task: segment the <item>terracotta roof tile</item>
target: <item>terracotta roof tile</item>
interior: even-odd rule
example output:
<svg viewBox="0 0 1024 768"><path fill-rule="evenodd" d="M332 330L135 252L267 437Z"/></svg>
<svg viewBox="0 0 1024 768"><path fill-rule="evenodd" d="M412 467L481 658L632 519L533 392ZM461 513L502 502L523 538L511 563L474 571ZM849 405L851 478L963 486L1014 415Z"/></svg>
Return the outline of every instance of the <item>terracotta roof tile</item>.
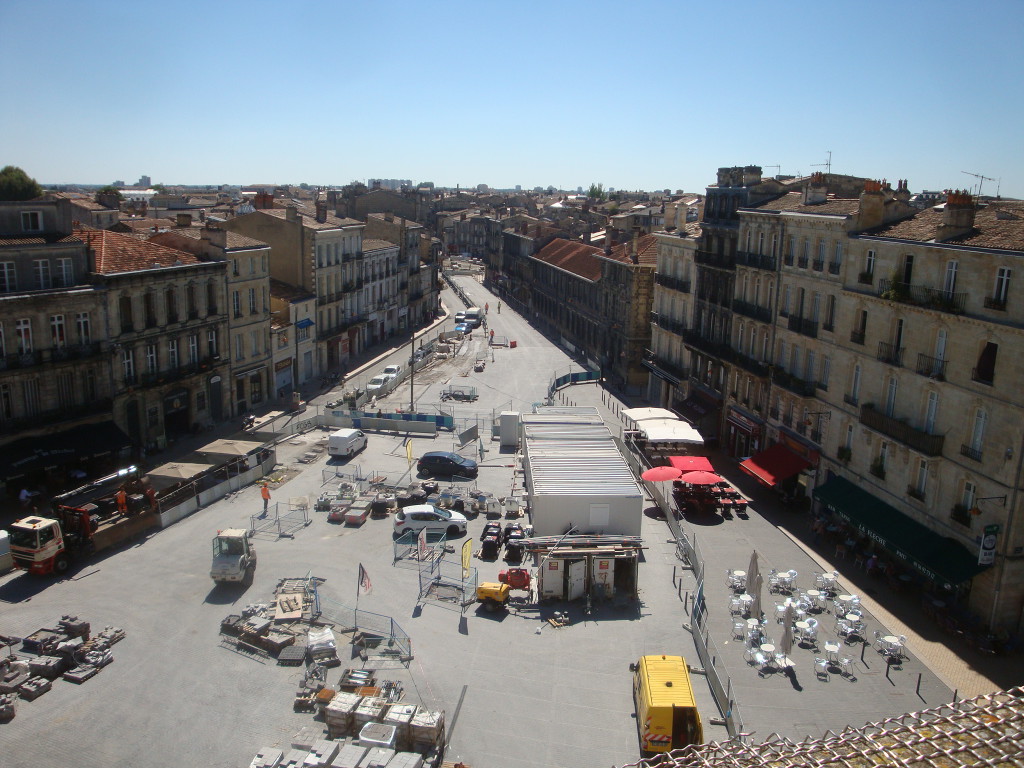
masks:
<svg viewBox="0 0 1024 768"><path fill-rule="evenodd" d="M639 237L637 243L638 264L646 265L657 265L657 238L653 235L647 234ZM631 263L631 258L633 251L633 241L630 239L613 247L610 254L605 257L623 263Z"/></svg>
<svg viewBox="0 0 1024 768"><path fill-rule="evenodd" d="M229 230L226 234L227 247L229 250L255 248L269 248L268 244L257 239L238 233ZM170 232L193 240L202 241L202 227L194 227L174 227Z"/></svg>
<svg viewBox="0 0 1024 768"><path fill-rule="evenodd" d="M348 226L363 225L363 222L349 218L340 218L328 211L326 221L322 223L316 220L314 211L307 212L299 209L298 214L302 221L304 227L315 230L335 229ZM287 208L274 208L272 209L261 209L257 212L272 216L284 220L287 215Z"/></svg>
<svg viewBox="0 0 1024 768"><path fill-rule="evenodd" d="M270 292L272 297L290 302L295 302L305 300L312 300L316 298L314 294L303 288L291 285L282 281L270 277Z"/></svg>
<svg viewBox="0 0 1024 768"><path fill-rule="evenodd" d="M596 247L573 241L562 239L556 239L547 244L534 258L550 265L566 271L593 282L601 278L602 269L597 257L603 255L603 251Z"/></svg>
<svg viewBox="0 0 1024 768"><path fill-rule="evenodd" d="M824 202L808 204L802 203L803 197L802 192L789 192L778 198L753 206L747 206L747 208L770 211L791 212L826 215L856 215L859 209L859 198L838 198L830 196Z"/></svg>
<svg viewBox="0 0 1024 768"><path fill-rule="evenodd" d="M109 231L86 228L73 230L78 239L89 244L95 254L97 274L113 274L150 269L156 267L168 267L185 264L197 264L201 262L191 254L134 237Z"/></svg>
<svg viewBox="0 0 1024 768"><path fill-rule="evenodd" d="M398 245L385 240L364 238L362 241L362 247L364 252L375 250L380 250L390 248L398 249Z"/></svg>
<svg viewBox="0 0 1024 768"><path fill-rule="evenodd" d="M988 205L976 211L974 229L966 234L943 241L962 244L967 246L1020 251L1024 250L1024 203L1017 201L1008 201ZM871 236L923 242L935 241L943 215L942 207L932 207L911 218L868 232Z"/></svg>
<svg viewBox="0 0 1024 768"><path fill-rule="evenodd" d="M0 246L8 246L12 247L32 245L39 245L61 243L73 243L80 242L80 239L74 235L68 235L57 233L44 233L40 235L28 237L14 237L0 238Z"/></svg>

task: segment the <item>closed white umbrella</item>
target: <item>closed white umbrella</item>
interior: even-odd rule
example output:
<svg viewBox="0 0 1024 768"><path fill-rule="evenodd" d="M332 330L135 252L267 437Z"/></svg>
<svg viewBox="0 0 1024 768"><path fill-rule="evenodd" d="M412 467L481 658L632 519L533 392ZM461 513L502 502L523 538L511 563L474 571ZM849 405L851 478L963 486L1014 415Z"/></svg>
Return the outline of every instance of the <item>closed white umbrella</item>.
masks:
<svg viewBox="0 0 1024 768"><path fill-rule="evenodd" d="M750 610L752 618L760 619L762 614L761 603L761 594L763 583L763 577L759 572L755 574L753 581L748 578L748 593L752 595L752 600Z"/></svg>
<svg viewBox="0 0 1024 768"><path fill-rule="evenodd" d="M747 570L747 584L751 585L756 577L759 573L759 563L756 548L752 553Z"/></svg>

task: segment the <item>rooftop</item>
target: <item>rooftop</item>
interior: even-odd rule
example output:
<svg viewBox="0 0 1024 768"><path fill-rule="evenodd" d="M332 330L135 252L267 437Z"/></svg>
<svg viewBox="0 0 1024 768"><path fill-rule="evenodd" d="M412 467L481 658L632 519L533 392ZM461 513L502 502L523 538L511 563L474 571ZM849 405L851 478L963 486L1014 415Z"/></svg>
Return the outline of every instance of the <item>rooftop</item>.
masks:
<svg viewBox="0 0 1024 768"><path fill-rule="evenodd" d="M256 248L269 248L268 244L262 241L231 231L227 231L226 236L227 246L228 250ZM175 227L169 232L194 240L198 242L202 240L203 227Z"/></svg>
<svg viewBox="0 0 1024 768"><path fill-rule="evenodd" d="M555 239L543 248L534 258L540 261L588 280L595 281L601 277L602 269L597 257L603 255L603 251L599 248L574 241L562 239Z"/></svg>
<svg viewBox="0 0 1024 768"><path fill-rule="evenodd" d="M746 207L750 209L778 212L794 212L821 215L856 215L859 209L859 198L843 198L830 194L825 201L818 203L803 203L803 192L788 192L780 197L754 206Z"/></svg>
<svg viewBox="0 0 1024 768"><path fill-rule="evenodd" d="M838 733L827 731L822 738L797 742L772 736L762 742L747 744L734 741L697 745L674 751L668 759L658 758L660 768L833 768L871 768L875 766L900 766L904 768L949 768L953 766L1020 766L1024 761L1024 743L1020 736L1024 729L1024 701L1021 688L1015 688L879 721L860 727L849 727ZM649 765L643 761L631 765Z"/></svg>
<svg viewBox="0 0 1024 768"><path fill-rule="evenodd" d="M349 218L340 218L328 211L324 222L317 222L314 210L306 206L295 206L304 227L315 230L321 230L336 229L351 226L363 226L362 222ZM261 209L256 212L283 220L287 219L287 208L273 208L271 209Z"/></svg>
<svg viewBox="0 0 1024 768"><path fill-rule="evenodd" d="M974 228L966 234L944 241L973 247L989 248L1020 251L1024 249L1024 201L1006 201L985 205L975 212ZM924 242L934 242L944 213L943 205L924 210L913 217L866 233L870 236Z"/></svg>
<svg viewBox="0 0 1024 768"><path fill-rule="evenodd" d="M87 228L75 228L74 235L80 240L87 243L95 254L96 272L102 274L113 274L201 263L196 257L189 253L130 236L109 231Z"/></svg>

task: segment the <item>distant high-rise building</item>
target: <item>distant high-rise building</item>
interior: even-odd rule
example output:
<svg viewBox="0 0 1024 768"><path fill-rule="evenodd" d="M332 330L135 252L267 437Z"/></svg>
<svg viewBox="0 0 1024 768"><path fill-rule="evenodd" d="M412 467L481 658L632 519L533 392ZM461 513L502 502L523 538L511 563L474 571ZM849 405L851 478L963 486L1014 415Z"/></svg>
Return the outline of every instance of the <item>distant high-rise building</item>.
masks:
<svg viewBox="0 0 1024 768"><path fill-rule="evenodd" d="M143 188L147 188L151 186L151 177L147 175L141 175L138 182L138 186Z"/></svg>

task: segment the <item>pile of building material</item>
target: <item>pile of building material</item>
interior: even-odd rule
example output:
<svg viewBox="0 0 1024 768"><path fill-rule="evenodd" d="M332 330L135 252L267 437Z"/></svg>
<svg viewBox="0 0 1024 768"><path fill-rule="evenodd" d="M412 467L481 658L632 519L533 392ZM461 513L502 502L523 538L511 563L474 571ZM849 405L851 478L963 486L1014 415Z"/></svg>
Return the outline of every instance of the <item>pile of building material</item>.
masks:
<svg viewBox="0 0 1024 768"><path fill-rule="evenodd" d="M94 637L90 637L91 629L90 624L72 615L63 615L54 628L41 628L21 640L21 654L11 653L0 659L0 719L13 717L16 697L31 702L52 689L52 681L58 678L77 683L88 680L113 661L111 646L125 637L124 629L108 627ZM12 646L18 641L14 638L5 638L4 644Z"/></svg>

